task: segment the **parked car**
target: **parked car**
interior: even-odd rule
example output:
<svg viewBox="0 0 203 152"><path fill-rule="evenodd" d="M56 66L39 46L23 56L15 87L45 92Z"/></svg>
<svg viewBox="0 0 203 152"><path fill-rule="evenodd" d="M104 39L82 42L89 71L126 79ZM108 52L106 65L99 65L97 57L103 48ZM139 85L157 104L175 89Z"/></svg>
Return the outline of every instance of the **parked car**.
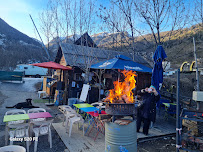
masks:
<svg viewBox="0 0 203 152"><path fill-rule="evenodd" d="M17 65L15 70L14 71L24 72L24 75L27 76L36 76L34 77L38 78L47 74L48 70L49 69L39 67L26 64L20 64L18 65Z"/></svg>

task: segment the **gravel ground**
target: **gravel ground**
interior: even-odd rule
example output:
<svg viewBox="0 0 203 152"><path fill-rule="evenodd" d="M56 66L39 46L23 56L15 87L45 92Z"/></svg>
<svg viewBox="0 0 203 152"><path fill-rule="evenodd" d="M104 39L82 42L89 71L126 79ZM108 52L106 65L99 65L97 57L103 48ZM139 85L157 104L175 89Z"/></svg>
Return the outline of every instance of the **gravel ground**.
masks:
<svg viewBox="0 0 203 152"><path fill-rule="evenodd" d="M176 151L175 144L176 144L175 137L163 137L161 138L155 139L151 139L147 141L140 141L138 144L138 151L141 152L172 152Z"/></svg>
<svg viewBox="0 0 203 152"><path fill-rule="evenodd" d="M6 111L11 110L4 107L8 106L12 106L20 102L24 102L27 98L37 99L37 93L35 88L35 84L43 80L44 79L38 78L24 78L25 83L12 83L8 82L0 83L0 117L1 121L0 126L0 147L5 146L5 123L3 123L3 117ZM51 128L52 132L52 143L53 145L51 149L50 149L48 141L48 137L47 135L39 137L38 146L38 152L63 152L66 148L62 141L53 127ZM56 108L56 107L51 108L47 107L42 103L33 103L33 105L45 108L48 112L50 112L53 117L55 117L57 113ZM14 144L19 145L26 147L26 146L25 142L14 142ZM30 147L30 152L34 152L34 144L33 141ZM61 121L58 117L54 120L54 122ZM29 109L24 109L27 110Z"/></svg>

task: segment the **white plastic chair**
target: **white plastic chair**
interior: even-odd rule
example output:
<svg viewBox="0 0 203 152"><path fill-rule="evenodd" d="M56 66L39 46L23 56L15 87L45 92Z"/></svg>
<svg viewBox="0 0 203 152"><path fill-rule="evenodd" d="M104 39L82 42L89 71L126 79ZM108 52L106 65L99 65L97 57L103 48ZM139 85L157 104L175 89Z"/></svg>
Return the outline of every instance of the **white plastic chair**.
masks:
<svg viewBox="0 0 203 152"><path fill-rule="evenodd" d="M10 145L8 146L0 147L0 152L26 152L26 149L24 147L16 145Z"/></svg>
<svg viewBox="0 0 203 152"><path fill-rule="evenodd" d="M45 112L47 111L43 108L31 108L33 109L29 109L28 112L29 113L34 113ZM45 118L37 118L35 119L30 119L31 122L38 121L44 121L47 119Z"/></svg>
<svg viewBox="0 0 203 152"><path fill-rule="evenodd" d="M64 115L65 111L63 110L68 109L72 109L70 106L66 105L60 105L62 106L58 106L58 108Z"/></svg>
<svg viewBox="0 0 203 152"><path fill-rule="evenodd" d="M13 115L22 114L26 114L26 111L21 109L13 109L15 110L10 110L5 113L5 115ZM24 120L18 120L16 121L9 121L8 124L16 124L23 123L26 121Z"/></svg>
<svg viewBox="0 0 203 152"><path fill-rule="evenodd" d="M32 123L34 124L33 127L33 131L35 135L35 139L38 139L39 136L44 135L48 135L48 141L50 144L50 148L52 148L52 140L51 129L51 125L53 121L54 120L47 120L49 121L45 121L37 122L37 121ZM38 151L37 150L38 140L35 140L34 147L34 152Z"/></svg>
<svg viewBox="0 0 203 152"><path fill-rule="evenodd" d="M97 108L101 107L102 105L103 107L103 103L101 102L94 102L96 103L92 103L91 105Z"/></svg>
<svg viewBox="0 0 203 152"><path fill-rule="evenodd" d="M81 123L83 127L83 137L84 135L84 120L81 115L80 115L76 113L74 117L70 118L67 125L66 126L68 126L69 123L69 133L69 137L71 137L72 127L74 123L78 123L78 130L79 128L79 123ZM66 127L66 133L68 129L68 127Z"/></svg>
<svg viewBox="0 0 203 152"><path fill-rule="evenodd" d="M74 109L69 109L65 110L64 116L63 125L63 127L65 122L65 127L66 129L69 122L69 119L75 116L77 113Z"/></svg>
<svg viewBox="0 0 203 152"><path fill-rule="evenodd" d="M28 137L26 138L29 139L29 134L28 132L29 128L29 124L25 123L21 123L23 124L11 124L7 126L12 130L9 130L10 141L10 145L13 145L13 140L10 140L16 137L17 138L22 138L24 142L24 137ZM29 152L29 140L26 141L27 152Z"/></svg>
<svg viewBox="0 0 203 152"><path fill-rule="evenodd" d="M76 115L76 111L69 106L67 105L61 105L63 106L58 106L58 108L63 114L63 127L65 122L66 125L69 119L70 118L74 116L75 113Z"/></svg>
<svg viewBox="0 0 203 152"><path fill-rule="evenodd" d="M14 124L18 124L25 123L25 120L18 120L16 121L11 121L7 122L6 126L5 127L5 145L7 145L8 139L8 133L9 129L8 125ZM26 111L21 109L13 109L15 110L10 110L5 113L5 115L13 115L22 114L26 114Z"/></svg>
<svg viewBox="0 0 203 152"><path fill-rule="evenodd" d="M92 103L91 105L99 109L104 110L105 110L105 106L104 102L94 102L96 103Z"/></svg>

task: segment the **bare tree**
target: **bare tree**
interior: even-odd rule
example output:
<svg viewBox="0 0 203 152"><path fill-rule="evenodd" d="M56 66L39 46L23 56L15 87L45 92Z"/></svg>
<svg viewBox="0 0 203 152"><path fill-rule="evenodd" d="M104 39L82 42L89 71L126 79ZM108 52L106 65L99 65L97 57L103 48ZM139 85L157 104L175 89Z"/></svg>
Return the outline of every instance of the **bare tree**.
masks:
<svg viewBox="0 0 203 152"><path fill-rule="evenodd" d="M127 29L131 29L129 26L126 16L123 12L115 3L116 2L111 1L110 5L107 7L100 5L99 11L98 15L103 22L103 24L101 24L101 28L100 29L105 32L107 31L111 33L107 36L111 38L109 39L111 40L107 41L103 47L107 48L111 48L110 47L117 51L117 50L122 49L128 50L131 54L133 50L129 50L126 46L125 44L127 44L127 46L130 46L132 44L131 40L132 42L131 36L129 36L128 32L132 33ZM119 35L120 37L120 38L118 37Z"/></svg>
<svg viewBox="0 0 203 152"><path fill-rule="evenodd" d="M49 5L47 5L47 7L44 11L39 14L39 16L41 24L41 30L44 35L46 38L47 44L47 48L49 52L49 47L50 39L52 38L53 26L54 18L53 14L50 10Z"/></svg>
<svg viewBox="0 0 203 152"><path fill-rule="evenodd" d="M195 3L194 9L193 18L196 23L201 23L203 27L203 0L194 0L194 5Z"/></svg>
<svg viewBox="0 0 203 152"><path fill-rule="evenodd" d="M168 38L170 40L174 30L178 30L184 27L185 26L187 17L184 0L172 0L174 1L166 0L138 0L134 2L135 8L136 13L141 17L143 23L147 24L153 36L154 42L158 45L160 44ZM165 33L167 34L161 35L159 33L163 31L170 31Z"/></svg>

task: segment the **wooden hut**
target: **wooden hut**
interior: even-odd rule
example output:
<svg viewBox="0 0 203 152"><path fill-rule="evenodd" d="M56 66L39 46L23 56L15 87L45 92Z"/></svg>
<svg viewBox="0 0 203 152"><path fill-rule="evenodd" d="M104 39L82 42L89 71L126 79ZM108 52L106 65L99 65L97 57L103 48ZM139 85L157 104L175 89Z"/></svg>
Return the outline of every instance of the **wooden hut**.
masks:
<svg viewBox="0 0 203 152"><path fill-rule="evenodd" d="M69 71L69 97L79 97L84 80L82 76L85 72L91 65L101 61L106 61L104 60L110 59L116 56L117 55L124 55L130 58L132 57L132 54L110 50L100 49L102 48L97 48L95 43L92 41L91 37L88 37L86 32L85 36L83 36L79 39L77 40L75 44L65 43L61 43L58 48L57 53L55 60L55 62L60 63L61 65L73 67L73 71ZM151 81L151 74L149 73L138 73L137 84L137 89L140 89L150 85ZM101 78L106 78L106 82L108 82L108 80L116 79L116 75L115 72L113 72L107 71L107 73ZM149 67L149 65L147 61L140 56L136 55L135 58L135 62L136 62ZM98 92L97 88L93 89L89 92L90 96L91 94L96 96L96 94L90 92L94 90L94 91ZM85 40L84 41L80 39L83 38L87 37L89 38ZM95 47L88 47L92 45ZM91 42L86 42L86 40L90 41ZM84 47L85 44L89 44L85 46ZM105 89L109 89L108 87ZM83 43L78 43L81 42ZM96 81L98 80L97 78Z"/></svg>

